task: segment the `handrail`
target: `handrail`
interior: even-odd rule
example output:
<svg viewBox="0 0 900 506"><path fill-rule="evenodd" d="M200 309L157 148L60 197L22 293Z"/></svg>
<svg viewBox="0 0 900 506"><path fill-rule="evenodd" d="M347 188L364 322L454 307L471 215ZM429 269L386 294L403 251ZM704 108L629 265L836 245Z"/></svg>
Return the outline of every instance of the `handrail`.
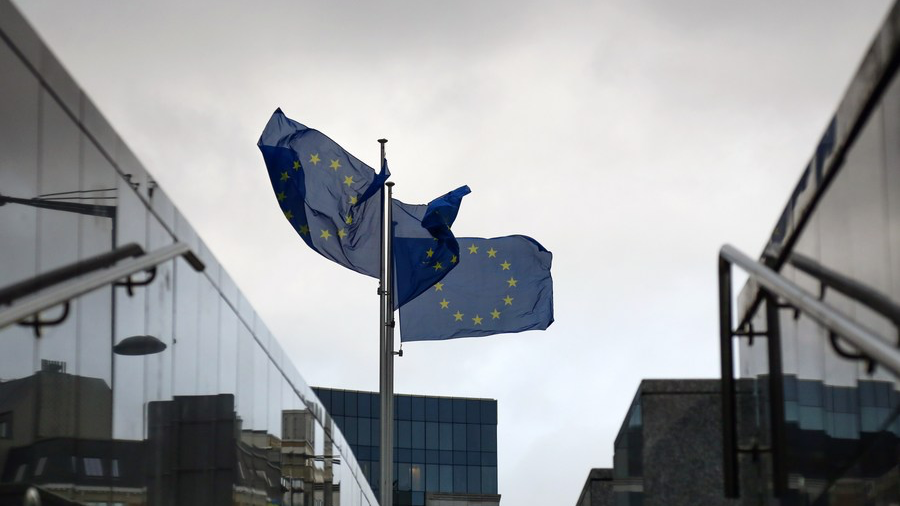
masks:
<svg viewBox="0 0 900 506"><path fill-rule="evenodd" d="M730 245L724 245L720 250L719 265L720 362L721 366L724 492L726 497L735 498L739 496L737 418L732 337L743 335L765 335L768 340L769 397L772 464L772 490L776 497L784 494L787 484L787 472L785 458L786 439L784 413L784 393L780 337L779 308L787 306L810 317L828 330L831 337L840 336L862 352L860 357L879 364L900 378L900 351L882 337L852 320L770 268L756 261ZM732 292L731 271L734 264L748 273L750 280L759 286L759 300L765 300L767 325L766 332L738 331L746 322L739 322L738 329L732 328ZM862 291L829 272L823 268L814 270L827 285L826 280L858 294ZM813 261L804 263L800 258L801 270L816 268Z"/></svg>
<svg viewBox="0 0 900 506"><path fill-rule="evenodd" d="M15 323L49 308L66 302L75 297L112 283L136 273L150 269L162 263L178 256L182 256L196 271L201 271L206 268L185 243L176 243L148 253L142 256L124 262L109 269L75 281L47 294L38 296L0 312L0 329L8 325Z"/></svg>
<svg viewBox="0 0 900 506"><path fill-rule="evenodd" d="M863 353L900 378L900 351L882 337L847 317L771 269L759 263L730 245L726 245L721 248L720 257L742 268L761 286L781 297L799 311L806 314L830 331L841 336Z"/></svg>
<svg viewBox="0 0 900 506"><path fill-rule="evenodd" d="M89 273L98 270L106 268L124 259L131 257L137 257L144 254L144 250L137 243L130 243L112 250L56 269L51 270L28 279L14 284L0 290L0 305L11 305L14 300L31 295L49 287Z"/></svg>
<svg viewBox="0 0 900 506"><path fill-rule="evenodd" d="M792 253L789 257L789 262L796 268L816 278L824 285L852 298L856 301L868 307L888 319L896 326L900 327L900 306L894 302L886 295L860 282L822 265L811 258L797 253Z"/></svg>

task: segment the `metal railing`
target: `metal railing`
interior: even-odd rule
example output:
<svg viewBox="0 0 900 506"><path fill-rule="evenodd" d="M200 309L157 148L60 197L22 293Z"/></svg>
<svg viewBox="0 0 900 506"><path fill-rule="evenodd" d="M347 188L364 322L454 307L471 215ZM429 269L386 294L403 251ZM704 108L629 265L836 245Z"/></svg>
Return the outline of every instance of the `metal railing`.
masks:
<svg viewBox="0 0 900 506"><path fill-rule="evenodd" d="M36 315L49 308L62 304L68 308L68 303L71 299L123 279L128 279L126 286L136 286L130 280L130 276L139 272L153 270L158 265L181 255L197 271L203 271L205 267L185 243L176 243L122 262L99 272L84 276L43 295L37 295L0 312L0 330L8 325L19 322L31 316L35 316L36 326L39 322ZM66 267L58 270L70 274ZM43 288L47 283L41 283ZM91 265L103 263L95 262Z"/></svg>
<svg viewBox="0 0 900 506"><path fill-rule="evenodd" d="M722 385L723 435L723 464L725 497L739 497L738 453L745 451L738 448L733 346L732 339L737 336L764 336L768 339L769 387L771 444L768 450L753 449L754 452L768 451L772 456L772 476L773 492L776 497L782 495L787 487L785 449L784 392L781 353L779 311L782 307L788 307L811 318L827 330L830 335L839 336L858 350L861 356L900 377L900 351L887 339L855 322L775 271L751 258L730 245L721 247L719 258L719 290L720 350ZM731 271L733 265L740 266L759 287L766 304L766 332L756 332L752 328L733 328ZM806 272L815 271L819 280L846 294L863 294L858 283L850 288L828 273L800 260L802 267L796 266Z"/></svg>

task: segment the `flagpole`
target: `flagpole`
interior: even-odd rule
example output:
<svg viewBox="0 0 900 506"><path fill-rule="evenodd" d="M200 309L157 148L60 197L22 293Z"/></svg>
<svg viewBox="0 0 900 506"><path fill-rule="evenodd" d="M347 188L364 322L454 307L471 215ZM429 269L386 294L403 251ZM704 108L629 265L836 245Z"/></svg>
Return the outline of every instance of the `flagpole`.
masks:
<svg viewBox="0 0 900 506"><path fill-rule="evenodd" d="M392 236L392 192L393 182L387 182L382 197L382 222L380 300L381 304L380 319L380 480L380 506L393 506L393 403L393 366L394 330L392 291L393 287ZM381 170L385 164L385 149L386 139L378 139L381 146Z"/></svg>

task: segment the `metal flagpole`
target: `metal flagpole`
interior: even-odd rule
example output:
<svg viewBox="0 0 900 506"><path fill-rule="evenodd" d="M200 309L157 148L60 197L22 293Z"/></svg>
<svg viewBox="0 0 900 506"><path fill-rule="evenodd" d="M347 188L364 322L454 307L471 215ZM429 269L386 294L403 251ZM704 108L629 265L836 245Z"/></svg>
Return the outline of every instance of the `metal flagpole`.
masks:
<svg viewBox="0 0 900 506"><path fill-rule="evenodd" d="M387 182L382 197L382 227L380 295L381 299L380 324L380 418L381 433L380 438L380 506L393 506L393 484L393 367L394 327L392 291L393 287L392 236L392 188L395 183ZM385 164L385 149L386 139L378 139L381 146L381 169Z"/></svg>

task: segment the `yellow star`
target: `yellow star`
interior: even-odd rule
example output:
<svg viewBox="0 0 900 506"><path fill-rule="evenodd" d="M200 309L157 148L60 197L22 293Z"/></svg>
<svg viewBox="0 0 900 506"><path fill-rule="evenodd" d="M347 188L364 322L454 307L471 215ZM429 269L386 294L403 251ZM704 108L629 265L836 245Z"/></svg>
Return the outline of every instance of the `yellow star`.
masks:
<svg viewBox="0 0 900 506"><path fill-rule="evenodd" d="M507 295L503 300L504 300L505 305L511 305L513 300L514 300L513 298Z"/></svg>
<svg viewBox="0 0 900 506"><path fill-rule="evenodd" d="M434 285L435 291L442 291L444 284L439 282Z"/></svg>
<svg viewBox="0 0 900 506"><path fill-rule="evenodd" d="M440 301L441 309L445 309L448 308L449 304L449 301L446 301L446 299L442 299L444 300Z"/></svg>
<svg viewBox="0 0 900 506"><path fill-rule="evenodd" d="M298 161L294 161L293 164L293 169L296 170L300 169L300 162Z"/></svg>
<svg viewBox="0 0 900 506"><path fill-rule="evenodd" d="M456 321L462 321L464 314L463 314L458 311L453 315Z"/></svg>
<svg viewBox="0 0 900 506"><path fill-rule="evenodd" d="M507 279L508 287L516 287L517 285L517 281L519 281L512 277L508 280Z"/></svg>
<svg viewBox="0 0 900 506"><path fill-rule="evenodd" d="M341 166L339 161L336 158L335 160L331 160L330 166L333 170L337 171Z"/></svg>
<svg viewBox="0 0 900 506"><path fill-rule="evenodd" d="M288 172L283 172L281 175L281 181L283 182L289 179L290 176L289 176Z"/></svg>
<svg viewBox="0 0 900 506"><path fill-rule="evenodd" d="M427 258L431 258L433 256L434 252L432 249L430 249L426 251Z"/></svg>
<svg viewBox="0 0 900 506"><path fill-rule="evenodd" d="M505 261L501 264L502 270L509 270L509 269L511 265L508 261Z"/></svg>
<svg viewBox="0 0 900 506"><path fill-rule="evenodd" d="M286 194L283 192L281 192L276 195L279 202L284 201L286 198Z"/></svg>
<svg viewBox="0 0 900 506"><path fill-rule="evenodd" d="M468 248L470 254L476 254L478 251L478 247L473 244Z"/></svg>
<svg viewBox="0 0 900 506"><path fill-rule="evenodd" d="M358 197L354 195L352 197L351 195L349 201L351 205L356 205L358 202Z"/></svg>
<svg viewBox="0 0 900 506"><path fill-rule="evenodd" d="M285 212L284 213L285 218L289 220L293 219L293 216L291 210L289 210Z"/></svg>
<svg viewBox="0 0 900 506"><path fill-rule="evenodd" d="M324 240L328 240L331 236L330 232L328 230L323 229L321 232L320 237L326 239Z"/></svg>
<svg viewBox="0 0 900 506"><path fill-rule="evenodd" d="M343 239L347 234L346 230L342 228L338 231L338 235L340 239Z"/></svg>
<svg viewBox="0 0 900 506"><path fill-rule="evenodd" d="M348 176L344 177L344 184L348 186L352 185L354 183L353 178L353 176Z"/></svg>
<svg viewBox="0 0 900 506"><path fill-rule="evenodd" d="M493 319L499 319L501 314L495 307L494 311L491 312L492 318Z"/></svg>
<svg viewBox="0 0 900 506"><path fill-rule="evenodd" d="M482 320L484 319L476 314L476 316L472 318L474 325L478 325L482 324Z"/></svg>
<svg viewBox="0 0 900 506"><path fill-rule="evenodd" d="M489 258L495 258L496 256L497 251L492 248L487 251Z"/></svg>
<svg viewBox="0 0 900 506"><path fill-rule="evenodd" d="M312 154L309 161L314 165L316 165L319 163L320 159L319 155L316 153L317 154Z"/></svg>
<svg viewBox="0 0 900 506"><path fill-rule="evenodd" d="M440 262L436 262L433 267L435 270L436 271L442 270L443 268L442 264Z"/></svg>
<svg viewBox="0 0 900 506"><path fill-rule="evenodd" d="M456 255L453 255L451 258L451 263L455 264L456 262L457 264L458 259Z"/></svg>
<svg viewBox="0 0 900 506"><path fill-rule="evenodd" d="M349 225L353 223L353 219L351 215L348 214L346 218L345 219L345 223Z"/></svg>
<svg viewBox="0 0 900 506"><path fill-rule="evenodd" d="M310 229L309 229L308 225L305 224L300 226L299 232L301 235L305 235L309 233Z"/></svg>

